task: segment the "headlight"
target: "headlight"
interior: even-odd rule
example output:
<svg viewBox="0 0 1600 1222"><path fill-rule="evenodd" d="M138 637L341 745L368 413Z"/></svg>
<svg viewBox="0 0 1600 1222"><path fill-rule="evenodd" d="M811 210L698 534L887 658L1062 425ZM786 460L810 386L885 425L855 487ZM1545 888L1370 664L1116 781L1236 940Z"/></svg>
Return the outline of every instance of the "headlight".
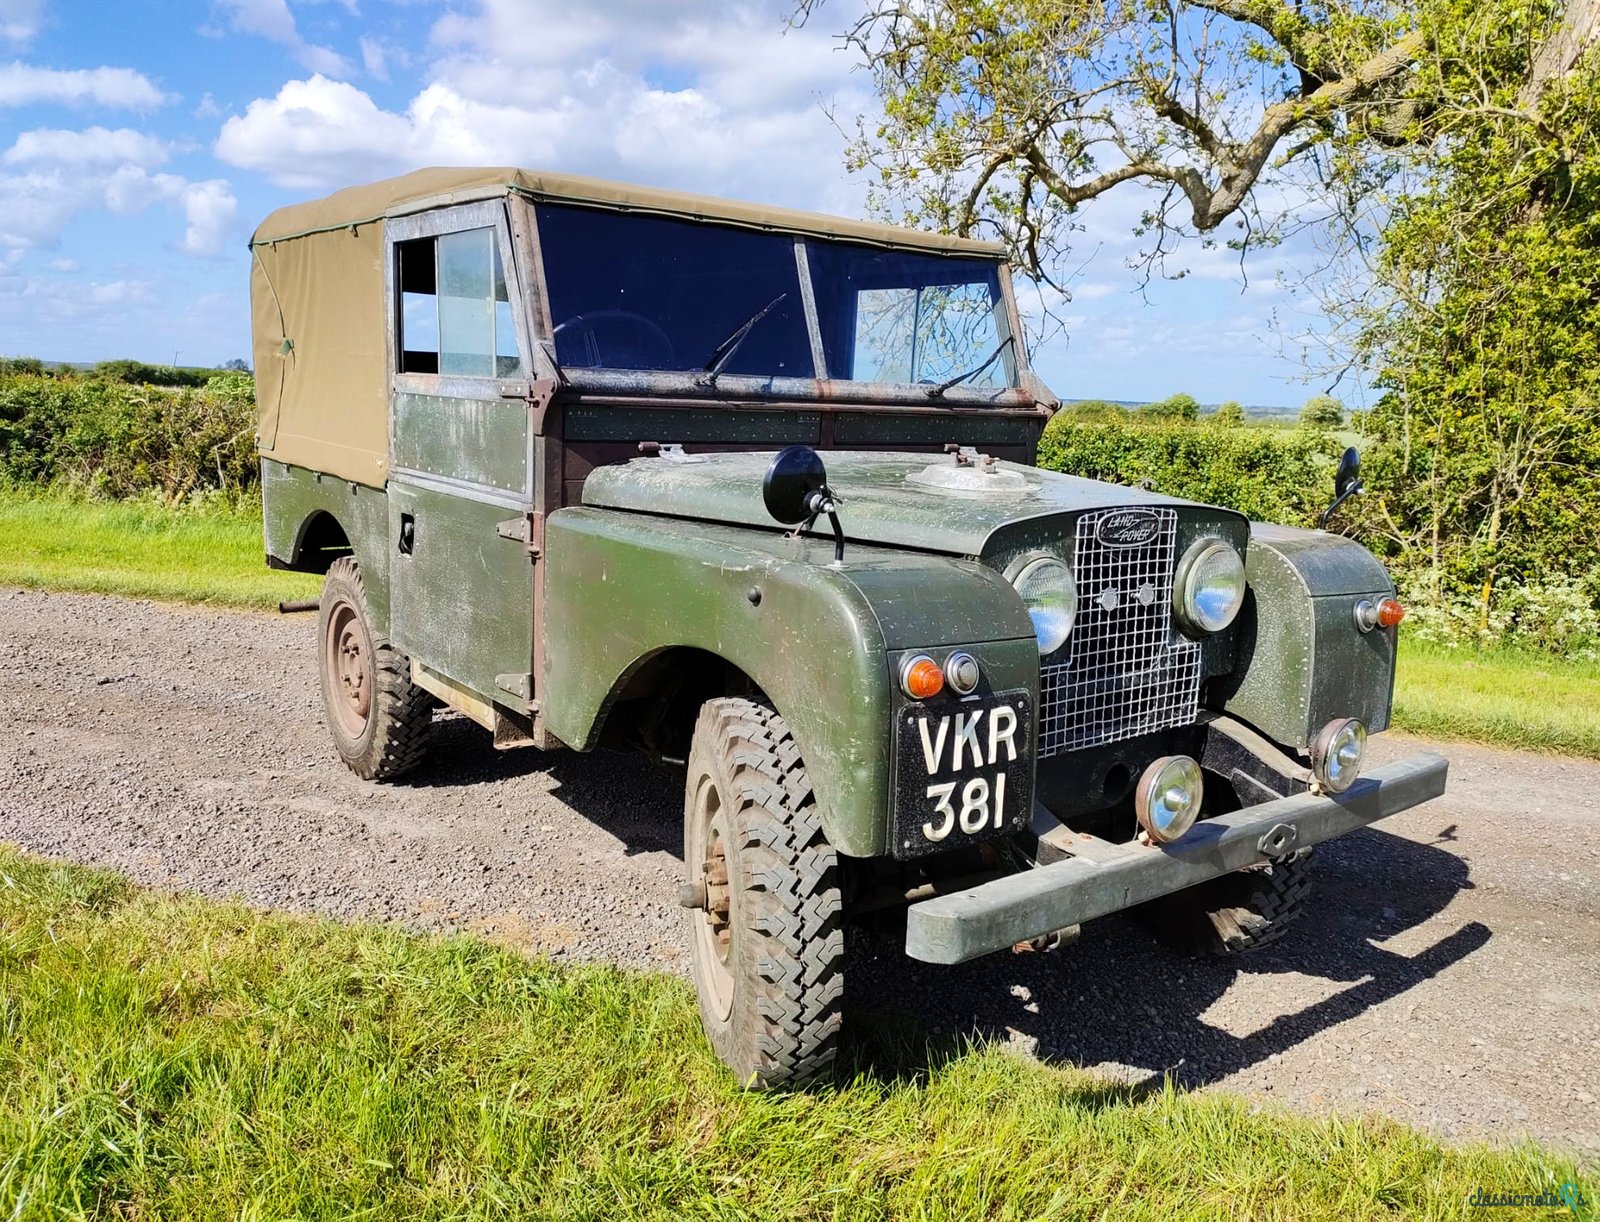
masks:
<svg viewBox="0 0 1600 1222"><path fill-rule="evenodd" d="M1170 756L1159 759L1150 765L1141 777L1135 792L1135 806L1138 820L1153 842L1163 844L1179 839L1192 827L1200 811L1203 793L1203 777L1199 763L1186 756Z"/></svg>
<svg viewBox="0 0 1600 1222"><path fill-rule="evenodd" d="M1032 622L1041 656L1053 653L1064 644L1072 629L1076 613L1077 595L1075 583L1070 569L1063 561L1050 557L1040 557L1027 562L1012 578L1013 585L1024 603Z"/></svg>
<svg viewBox="0 0 1600 1222"><path fill-rule="evenodd" d="M1367 730L1363 723L1354 719L1340 719L1327 724L1318 735L1312 746L1313 771L1322 788L1331 793L1341 793L1347 790L1359 776L1367 739Z"/></svg>
<svg viewBox="0 0 1600 1222"><path fill-rule="evenodd" d="M1245 565L1239 553L1229 544L1219 539L1212 538L1199 540L1185 554L1179 566L1175 586L1175 610L1182 625L1191 635L1208 634L1223 630L1233 622L1243 604L1246 587Z"/></svg>

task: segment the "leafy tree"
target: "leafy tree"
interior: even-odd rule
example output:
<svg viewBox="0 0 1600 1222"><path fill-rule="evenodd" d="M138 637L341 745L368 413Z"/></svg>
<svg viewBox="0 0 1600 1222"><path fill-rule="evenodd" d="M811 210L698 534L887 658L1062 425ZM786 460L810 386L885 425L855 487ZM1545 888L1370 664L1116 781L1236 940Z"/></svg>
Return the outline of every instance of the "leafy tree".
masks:
<svg viewBox="0 0 1600 1222"><path fill-rule="evenodd" d="M1275 200L1305 200L1304 185L1336 168L1358 175L1365 158L1404 143L1428 148L1460 111L1478 108L1480 96L1448 68L1466 45L1462 27L1495 29L1504 11L1524 14L1519 28L1537 39L1549 31L1526 19L1552 12L1542 0L1423 0L1419 3L1279 0L1154 0L1147 4L1103 4L1082 0L869 0L867 11L844 32L844 40L867 64L884 109L884 122L859 131L850 162L875 171L882 196L911 223L962 234L991 231L1009 242L1026 271L1046 278L1075 226L1075 210L1125 182L1137 181L1154 190L1143 224L1154 262L1183 231L1210 234L1231 217L1239 221L1238 243L1272 239L1273 211L1261 216L1257 187L1288 185L1297 189L1258 193ZM810 17L825 0L796 0L799 20Z"/></svg>
<svg viewBox="0 0 1600 1222"><path fill-rule="evenodd" d="M1299 418L1301 424L1307 427L1323 430L1332 430L1344 427L1346 411L1343 403L1335 397L1327 394L1319 394L1309 399L1301 410Z"/></svg>
<svg viewBox="0 0 1600 1222"><path fill-rule="evenodd" d="M1137 409L1140 416L1158 420L1177 422L1194 422L1199 416L1199 402L1191 395L1180 392L1164 400L1147 404Z"/></svg>
<svg viewBox="0 0 1600 1222"><path fill-rule="evenodd" d="M251 373L251 368L248 362L242 358L234 358L225 362L221 367L224 371Z"/></svg>
<svg viewBox="0 0 1600 1222"><path fill-rule="evenodd" d="M1520 586L1570 573L1586 585L1591 606L1600 600L1600 533L1594 529L1593 506L1600 501L1600 61L1581 39L1540 50L1533 16L1511 21L1501 11L1498 25L1480 24L1471 59L1464 52L1454 70L1466 81L1499 81L1483 93L1479 111L1462 116L1426 172L1394 178L1373 201L1388 215L1373 273L1375 287L1348 310L1383 396L1363 424L1383 444L1372 460L1367 530L1410 570L1412 583L1440 606L1470 597L1480 632L1497 622L1497 605ZM1579 12L1593 34L1595 7L1578 5L1568 13Z"/></svg>
<svg viewBox="0 0 1600 1222"><path fill-rule="evenodd" d="M1242 406L1237 400L1228 400L1220 405L1212 418L1214 423L1223 427L1241 427L1245 425L1246 421Z"/></svg>

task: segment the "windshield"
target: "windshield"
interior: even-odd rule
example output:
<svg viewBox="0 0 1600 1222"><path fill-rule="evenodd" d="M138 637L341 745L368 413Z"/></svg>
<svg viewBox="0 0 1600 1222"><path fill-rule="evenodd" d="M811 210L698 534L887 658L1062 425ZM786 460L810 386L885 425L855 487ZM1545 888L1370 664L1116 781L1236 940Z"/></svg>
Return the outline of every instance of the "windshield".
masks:
<svg viewBox="0 0 1600 1222"><path fill-rule="evenodd" d="M563 367L677 371L704 370L715 361L720 345L768 304L782 298L747 334L723 368L725 374L815 377L792 237L645 215L546 204L537 211L558 361Z"/></svg>
<svg viewBox="0 0 1600 1222"><path fill-rule="evenodd" d="M812 240L806 246L829 377L860 381L939 384L974 369L988 359L1008 336L996 265L980 260L920 254ZM1015 355L1008 349L994 364L966 381L967 385L996 388L1015 385Z"/></svg>
<svg viewBox="0 0 1600 1222"><path fill-rule="evenodd" d="M738 227L581 206L540 204L537 214L557 359L562 368L702 372L714 382L719 375L832 379L934 387L961 377L960 385L990 389L1016 385L1017 358L1012 346L979 371L1010 335L995 261L925 254L819 239L803 240L826 369L815 368L794 236Z"/></svg>

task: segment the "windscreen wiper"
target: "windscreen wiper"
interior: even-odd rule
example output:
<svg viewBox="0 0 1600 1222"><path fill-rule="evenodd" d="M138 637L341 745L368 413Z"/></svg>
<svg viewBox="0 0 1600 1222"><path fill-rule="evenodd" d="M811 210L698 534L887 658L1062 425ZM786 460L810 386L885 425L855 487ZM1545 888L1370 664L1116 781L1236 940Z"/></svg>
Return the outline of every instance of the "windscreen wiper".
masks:
<svg viewBox="0 0 1600 1222"><path fill-rule="evenodd" d="M981 364L928 389L927 393L930 398L939 398L948 390L957 385L986 371L1014 341L1014 337L1008 335Z"/></svg>
<svg viewBox="0 0 1600 1222"><path fill-rule="evenodd" d="M787 293L782 293L757 312L719 344L709 357L703 368L707 376L700 380L702 385L714 387L720 374L753 328L787 297Z"/></svg>

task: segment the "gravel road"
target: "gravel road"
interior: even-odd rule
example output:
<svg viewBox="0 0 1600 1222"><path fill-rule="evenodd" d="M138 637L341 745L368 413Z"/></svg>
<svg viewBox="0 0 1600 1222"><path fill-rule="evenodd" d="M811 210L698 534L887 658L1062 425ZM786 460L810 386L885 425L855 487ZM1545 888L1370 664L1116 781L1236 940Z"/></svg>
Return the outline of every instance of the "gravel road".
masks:
<svg viewBox="0 0 1600 1222"><path fill-rule="evenodd" d="M285 908L474 931L558 957L597 958L682 973L686 960L675 896L680 838L680 781L631 756L494 752L482 730L455 717L440 720L432 761L409 783L381 788L356 780L330 750L316 693L312 616L276 617L103 598L0 591L0 838L37 853L116 867L140 881ZM976 1033L1007 1039L1024 1051L1141 1082L1168 1070L1189 1086L1216 1086L1307 1110L1380 1111L1448 1137L1510 1141L1526 1135L1594 1156L1600 1147L1600 764L1453 745L1449 796L1318 850L1318 893L1300 927L1280 944L1236 963L1178 959L1118 917L1091 924L1077 943L1048 954L1006 955L951 969L906 961L886 936L861 934L851 946L850 1001L858 1022L880 1017L955 1037ZM1420 744L1385 735L1377 754L1395 756Z"/></svg>

